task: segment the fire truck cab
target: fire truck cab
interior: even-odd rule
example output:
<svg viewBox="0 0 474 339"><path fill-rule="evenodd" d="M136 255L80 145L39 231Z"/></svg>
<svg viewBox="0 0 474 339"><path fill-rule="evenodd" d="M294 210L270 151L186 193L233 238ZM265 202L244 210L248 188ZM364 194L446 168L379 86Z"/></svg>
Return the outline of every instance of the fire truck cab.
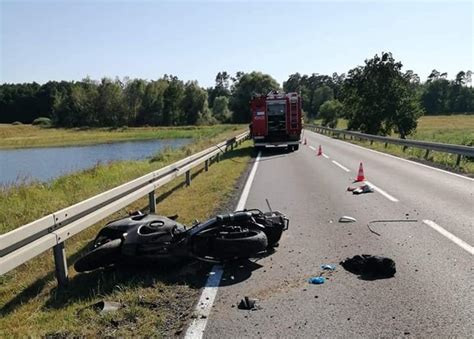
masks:
<svg viewBox="0 0 474 339"><path fill-rule="evenodd" d="M272 91L266 95L255 97L251 100L250 104L252 113L252 122L250 126L251 134L256 148L271 146L286 146L290 151L298 150L299 146L302 127L301 98L297 93L284 93Z"/></svg>

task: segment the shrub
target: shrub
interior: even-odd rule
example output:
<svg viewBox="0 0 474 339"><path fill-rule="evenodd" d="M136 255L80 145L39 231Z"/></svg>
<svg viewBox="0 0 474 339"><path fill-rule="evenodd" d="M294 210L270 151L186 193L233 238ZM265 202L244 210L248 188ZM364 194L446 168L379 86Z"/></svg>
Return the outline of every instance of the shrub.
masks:
<svg viewBox="0 0 474 339"><path fill-rule="evenodd" d="M19 121L15 121L11 124L14 125L23 125L23 123Z"/></svg>
<svg viewBox="0 0 474 339"><path fill-rule="evenodd" d="M44 126L44 127L53 125L52 124L52 120L50 118L44 117L40 117L34 120L33 119L32 125Z"/></svg>

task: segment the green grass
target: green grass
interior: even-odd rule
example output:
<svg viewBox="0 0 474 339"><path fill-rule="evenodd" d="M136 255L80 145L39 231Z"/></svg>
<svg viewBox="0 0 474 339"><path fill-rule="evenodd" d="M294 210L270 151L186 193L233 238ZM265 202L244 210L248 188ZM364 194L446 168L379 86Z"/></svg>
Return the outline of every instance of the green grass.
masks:
<svg viewBox="0 0 474 339"><path fill-rule="evenodd" d="M448 115L444 116L424 116L419 119L416 132L407 138L410 139L428 141L470 146L474 145L474 115ZM424 160L425 150L414 148L409 148L404 151L402 147L394 145L389 145L385 147L384 143L375 142L371 145L369 141L350 141L366 147L412 160L426 161L440 167L451 169L455 166L457 156L440 152L430 152L428 158ZM474 161L467 159L462 159L458 171L470 175L474 175ZM339 119L337 129L343 129L347 128L347 120L343 119ZM316 120L316 124L320 124L320 120ZM393 133L392 137L399 137Z"/></svg>
<svg viewBox="0 0 474 339"><path fill-rule="evenodd" d="M194 303L198 296L202 282L197 278L208 269L207 265L195 265L165 269L156 267L144 269L132 268L115 268L79 275L69 266L70 282L68 290L57 290L53 271L54 267L51 250L41 255L0 278L0 337L57 335L66 336L82 335L89 336L152 336L165 337L178 335L192 316ZM237 131L222 133L212 140L202 140L193 145L159 157L160 161L151 162L147 161L120 162L97 166L92 169L54 180L51 184L35 184L9 188L0 193L0 216L2 233L60 208L76 202L172 162L190 153L206 147ZM195 219L204 219L213 214L234 192L237 181L248 165L253 150L249 141L224 156L221 162L211 166L208 173L202 172L193 178L191 186L187 187L181 185L185 178L181 177L156 191L160 200L156 208L163 215L179 214L179 221L189 224ZM66 247L69 265L78 258L106 220L67 240ZM101 300L118 301L127 306L112 314L99 314L88 306ZM145 197L112 216L108 220L125 215L127 210L135 210L148 205ZM191 170L197 174L201 168Z"/></svg>
<svg viewBox="0 0 474 339"><path fill-rule="evenodd" d="M211 138L223 132L246 127L241 125L190 126L168 127L127 127L114 129L108 128L73 128L69 129L61 128L43 128L38 126L28 125L22 125L0 124L0 148L14 148L80 145L106 143L119 141L176 138Z"/></svg>

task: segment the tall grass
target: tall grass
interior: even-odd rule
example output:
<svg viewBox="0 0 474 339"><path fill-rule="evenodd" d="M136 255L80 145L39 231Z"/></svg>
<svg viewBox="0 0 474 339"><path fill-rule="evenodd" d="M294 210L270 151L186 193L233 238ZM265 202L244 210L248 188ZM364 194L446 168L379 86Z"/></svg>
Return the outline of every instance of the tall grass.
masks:
<svg viewBox="0 0 474 339"><path fill-rule="evenodd" d="M132 268L100 270L96 272L78 274L69 266L70 282L69 289L58 290L54 279L52 253L48 251L2 277L0 281L0 337L29 336L117 336L121 337L138 336L179 336L185 323L192 315L192 309L202 284L196 271L208 269L199 265L191 265L184 269L150 266L145 269ZM38 183L4 190L0 199L2 231L9 230L57 209L73 203L172 162L188 153L202 149L236 132L227 132L212 140L202 140L191 146L167 153L165 157L156 157L154 161L119 162L99 165L89 170L59 178L48 185ZM212 165L208 171L193 177L191 186L184 187L181 177L156 191L159 198L157 209L163 215L179 214L179 221L189 224L195 219L205 219L225 203L235 189L237 181L249 163L252 150L249 141L225 155L220 163ZM80 233L66 242L68 262L70 266L83 253L85 248L105 221L125 215L127 210L134 210L145 207L148 201L145 197L100 223ZM101 314L88 307L102 299L122 302L126 306L113 314ZM202 168L193 169L192 173L202 172Z"/></svg>
<svg viewBox="0 0 474 339"><path fill-rule="evenodd" d="M170 127L142 127L132 128L128 127L116 128L73 128L69 129L61 128L43 128L38 126L26 125L16 125L0 124L0 148L13 148L78 145L104 143L129 140L165 139L178 138L192 138L196 139L205 138L211 138L223 132L245 128L241 125L188 126Z"/></svg>

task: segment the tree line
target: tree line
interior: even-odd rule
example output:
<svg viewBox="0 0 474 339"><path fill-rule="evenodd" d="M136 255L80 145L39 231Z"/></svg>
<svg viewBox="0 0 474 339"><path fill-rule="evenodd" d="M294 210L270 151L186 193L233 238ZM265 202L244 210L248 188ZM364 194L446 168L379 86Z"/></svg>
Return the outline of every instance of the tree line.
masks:
<svg viewBox="0 0 474 339"><path fill-rule="evenodd" d="M197 81L184 81L173 75L166 75L156 80L104 78L99 81L88 78L78 81L51 81L42 85L34 83L0 85L0 123L30 123L40 117L49 118L54 125L63 127L104 126L164 126L224 123L246 123L250 121L249 102L253 95L265 94L272 90L282 89L286 92L299 92L303 100L303 109L307 118L322 118L324 124L333 126L338 117L343 116L349 120L349 128L376 134L386 134L393 130L404 137L416 129L416 119L422 114L474 113L474 91L471 86L471 71L460 71L453 80L448 80L447 74L434 70L423 83L413 71L402 71L402 63L394 59L391 53L383 53L366 60L364 65L356 67L343 74L322 75L315 73L309 75L291 74L281 87L270 75L257 72L230 74L224 71L216 74L214 87L202 88Z"/></svg>

